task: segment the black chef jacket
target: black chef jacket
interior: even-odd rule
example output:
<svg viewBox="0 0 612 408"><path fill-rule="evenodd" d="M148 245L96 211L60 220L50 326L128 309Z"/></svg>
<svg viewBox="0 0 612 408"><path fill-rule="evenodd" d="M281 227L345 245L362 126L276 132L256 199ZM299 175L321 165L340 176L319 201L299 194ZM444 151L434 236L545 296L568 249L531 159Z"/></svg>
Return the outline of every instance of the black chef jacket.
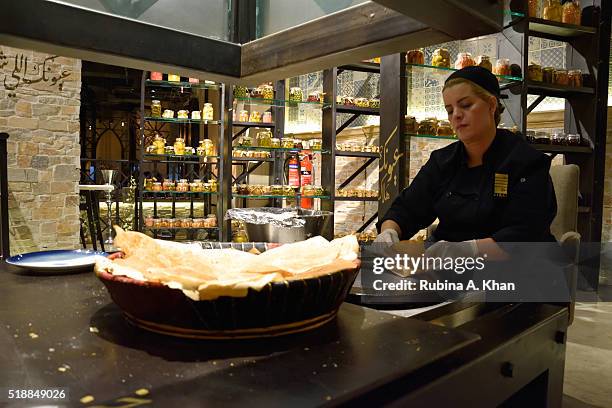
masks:
<svg viewBox="0 0 612 408"><path fill-rule="evenodd" d="M392 220L399 224L402 232L401 240L410 239L415 233L431 224L438 217L439 225L435 232L435 239L455 242L492 237L497 242L525 242L556 241L550 232L550 225L556 214L556 198L552 181L549 174L550 158L532 147L518 135L506 130L498 129L495 138L483 157L483 165L472 168L467 168L467 156L463 143L459 141L434 152L412 182L394 201L391 207L378 224L378 229L384 220Z"/></svg>

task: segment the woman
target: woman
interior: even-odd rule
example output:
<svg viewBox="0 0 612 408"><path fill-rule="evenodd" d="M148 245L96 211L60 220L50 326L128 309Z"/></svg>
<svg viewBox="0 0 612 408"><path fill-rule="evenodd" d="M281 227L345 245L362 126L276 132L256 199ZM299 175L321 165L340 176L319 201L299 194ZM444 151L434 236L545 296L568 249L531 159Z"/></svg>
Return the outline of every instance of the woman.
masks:
<svg viewBox="0 0 612 408"><path fill-rule="evenodd" d="M454 72L445 82L443 97L449 120L459 141L434 152L410 185L396 199L389 210L379 222L380 234L375 242L391 244L400 240L410 239L416 232L428 226L438 217L439 223L432 240L439 242L428 249L427 254L431 256L477 256L484 253L503 256L496 242L514 242L555 241L550 232L550 225L556 214L556 198L549 173L550 157L529 146L523 138L507 130L497 129L503 108L499 100L500 92L497 78L483 67L469 67Z"/></svg>

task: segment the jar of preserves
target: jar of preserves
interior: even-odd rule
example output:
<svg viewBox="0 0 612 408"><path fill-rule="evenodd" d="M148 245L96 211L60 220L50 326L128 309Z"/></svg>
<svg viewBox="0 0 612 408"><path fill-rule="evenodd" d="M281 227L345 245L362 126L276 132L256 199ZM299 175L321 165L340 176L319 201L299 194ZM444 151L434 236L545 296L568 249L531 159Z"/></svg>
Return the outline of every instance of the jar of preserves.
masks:
<svg viewBox="0 0 612 408"><path fill-rule="evenodd" d="M270 195L278 196L283 195L283 186L281 185L273 185L271 186L270 187Z"/></svg>
<svg viewBox="0 0 612 408"><path fill-rule="evenodd" d="M176 219L172 218L168 218L167 220L166 218L166 227L169 228L176 228Z"/></svg>
<svg viewBox="0 0 612 408"><path fill-rule="evenodd" d="M289 101L296 102L302 102L303 100L303 93L301 88L299 87L292 87L290 88L289 97Z"/></svg>
<svg viewBox="0 0 612 408"><path fill-rule="evenodd" d="M281 147L285 149L293 149L294 147L294 140L291 138L282 138L281 141Z"/></svg>
<svg viewBox="0 0 612 408"><path fill-rule="evenodd" d="M295 192L293 186L289 185L284 185L283 188L283 195L286 196L291 196L295 194Z"/></svg>
<svg viewBox="0 0 612 408"><path fill-rule="evenodd" d="M249 112L246 110L241 110L239 116L239 121L242 122L248 122L249 120Z"/></svg>
<svg viewBox="0 0 612 408"><path fill-rule="evenodd" d="M244 136L242 136L238 141L238 146L241 147L252 147L252 139L250 136L246 135Z"/></svg>
<svg viewBox="0 0 612 408"><path fill-rule="evenodd" d="M162 191L162 183L160 182L153 182L151 187L151 191L158 192Z"/></svg>
<svg viewBox="0 0 612 408"><path fill-rule="evenodd" d="M543 82L549 84L553 84L554 82L554 74L555 68L553 67L543 67L542 70Z"/></svg>
<svg viewBox="0 0 612 408"><path fill-rule="evenodd" d="M151 116L156 118L160 118L162 115L161 102L158 100L152 100L151 109Z"/></svg>
<svg viewBox="0 0 612 408"><path fill-rule="evenodd" d="M407 52L406 61L409 64L413 64L424 65L425 63L425 58L424 53L422 49L417 49L415 50L411 50Z"/></svg>
<svg viewBox="0 0 612 408"><path fill-rule="evenodd" d="M215 228L217 225L217 220L215 215L213 214L209 214L206 218L207 227L210 228Z"/></svg>
<svg viewBox="0 0 612 408"><path fill-rule="evenodd" d="M374 108L376 109L380 108L380 99L376 98L372 98L370 99L369 100L369 106L370 108Z"/></svg>
<svg viewBox="0 0 612 408"><path fill-rule="evenodd" d="M477 57L477 65L488 70L488 71L492 72L492 64L489 56L485 55L481 55Z"/></svg>
<svg viewBox="0 0 612 408"><path fill-rule="evenodd" d="M177 114L177 118L180 119L188 119L189 113L189 111L187 110L179 110Z"/></svg>
<svg viewBox="0 0 612 408"><path fill-rule="evenodd" d="M248 98L249 96L249 92L247 87L241 86L235 86L233 92L234 99L235 98Z"/></svg>
<svg viewBox="0 0 612 408"><path fill-rule="evenodd" d="M152 185L153 187L154 179L152 178L145 178L144 183L144 190L152 191Z"/></svg>
<svg viewBox="0 0 612 408"><path fill-rule="evenodd" d="M152 228L160 228L162 223L160 218L154 218Z"/></svg>
<svg viewBox="0 0 612 408"><path fill-rule="evenodd" d="M320 139L315 139L311 141L311 143L310 148L313 150L321 150L322 148L322 140Z"/></svg>
<svg viewBox="0 0 612 408"><path fill-rule="evenodd" d="M542 68L539 64L532 63L528 65L528 79L532 81L541 82L543 81L543 73Z"/></svg>
<svg viewBox="0 0 612 408"><path fill-rule="evenodd" d="M319 91L315 91L308 94L307 101L310 102L316 102L318 103L323 102L324 93Z"/></svg>
<svg viewBox="0 0 612 408"><path fill-rule="evenodd" d="M180 82L180 75L174 74L168 74L168 81L171 82Z"/></svg>
<svg viewBox="0 0 612 408"><path fill-rule="evenodd" d="M163 182L163 190L166 191L175 191L176 189L174 181L169 179L165 179Z"/></svg>
<svg viewBox="0 0 612 408"><path fill-rule="evenodd" d="M563 145L567 144L567 137L565 133L559 132L557 133L553 133L552 136L551 140L552 144L557 145Z"/></svg>
<svg viewBox="0 0 612 408"><path fill-rule="evenodd" d="M431 62L432 66L448 68L450 68L450 54L448 50L444 48L440 48L435 50L432 56L432 60Z"/></svg>
<svg viewBox="0 0 612 408"><path fill-rule="evenodd" d="M272 116L271 112L267 111L263 113L262 121L265 123L271 123L272 121Z"/></svg>
<svg viewBox="0 0 612 408"><path fill-rule="evenodd" d="M355 106L355 98L348 96L344 96L342 99L342 104L346 106Z"/></svg>
<svg viewBox="0 0 612 408"><path fill-rule="evenodd" d="M562 11L562 22L567 24L580 25L581 23L581 11L580 2L577 0L571 0L563 4Z"/></svg>
<svg viewBox="0 0 612 408"><path fill-rule="evenodd" d="M259 87L257 87L251 91L251 97L257 99L263 99L263 89Z"/></svg>
<svg viewBox="0 0 612 408"><path fill-rule="evenodd" d="M540 17L540 0L528 0L528 15L529 17L538 18Z"/></svg>
<svg viewBox="0 0 612 408"><path fill-rule="evenodd" d="M174 117L174 111L172 110L167 109L163 111L162 117L166 119L173 119Z"/></svg>
<svg viewBox="0 0 612 408"><path fill-rule="evenodd" d="M447 120L443 120L438 123L437 131L436 135L439 136L446 136L444 137L453 136L454 132L451 126L450 122L446 121Z"/></svg>
<svg viewBox="0 0 612 408"><path fill-rule="evenodd" d="M215 147L213 141L209 139L204 139L199 142L198 153L198 155L207 157L214 156L215 156Z"/></svg>
<svg viewBox="0 0 612 408"><path fill-rule="evenodd" d="M302 185L301 194L304 196L314 196L316 195L316 191L315 186L311 185L304 185L303 187Z"/></svg>
<svg viewBox="0 0 612 408"><path fill-rule="evenodd" d="M150 75L150 79L153 81L159 81L163 80L163 74L160 72L151 72Z"/></svg>
<svg viewBox="0 0 612 408"><path fill-rule="evenodd" d="M174 147L172 146L165 146L164 150L166 155L174 155Z"/></svg>
<svg viewBox="0 0 612 408"><path fill-rule="evenodd" d="M408 134L409 133L413 134L417 132L417 122L415 117L413 116L405 116L404 120L405 130Z"/></svg>
<svg viewBox="0 0 612 408"><path fill-rule="evenodd" d="M531 143L535 143L535 142L536 136L535 138L536 132L532 130L527 130L526 133L526 138L527 142Z"/></svg>
<svg viewBox="0 0 612 408"><path fill-rule="evenodd" d="M263 130L265 131L260 131L257 135L257 143L259 147L261 147L270 148L271 146L272 133L268 130Z"/></svg>
<svg viewBox="0 0 612 408"><path fill-rule="evenodd" d="M216 180L214 179L210 179L209 182L210 186L210 190L212 193L216 193L218 190L218 184Z"/></svg>
<svg viewBox="0 0 612 408"><path fill-rule="evenodd" d="M582 71L580 70L569 70L568 73L568 81L570 86L575 87L581 87L583 86L583 82Z"/></svg>
<svg viewBox="0 0 612 408"><path fill-rule="evenodd" d="M569 84L569 80L568 71L564 69L556 69L553 76L554 84L557 85L564 86L568 86Z"/></svg>
<svg viewBox="0 0 612 408"><path fill-rule="evenodd" d="M253 122L257 123L262 122L262 120L261 113L256 111L251 111L248 122Z"/></svg>
<svg viewBox="0 0 612 408"><path fill-rule="evenodd" d="M571 146L577 146L581 145L581 138L580 134L567 134L567 144Z"/></svg>
<svg viewBox="0 0 612 408"><path fill-rule="evenodd" d="M494 74L499 75L507 76L511 75L510 64L510 63L509 59L502 58L497 60L494 68L493 71Z"/></svg>
<svg viewBox="0 0 612 408"><path fill-rule="evenodd" d="M279 138L272 138L270 147L273 148L280 148L281 146L281 142Z"/></svg>
<svg viewBox="0 0 612 408"><path fill-rule="evenodd" d="M206 182L205 181L202 185L202 192L205 193L211 193L211 187L210 183Z"/></svg>
<svg viewBox="0 0 612 408"><path fill-rule="evenodd" d="M543 9L542 14L543 19L552 21L561 22L562 20L562 7L559 0L544 0L544 5Z"/></svg>
<svg viewBox="0 0 612 408"><path fill-rule="evenodd" d="M189 185L188 180L184 179L181 179L176 185L176 191L179 192L189 192Z"/></svg>
<svg viewBox="0 0 612 408"><path fill-rule="evenodd" d="M436 135L437 133L437 119L433 118L428 118L424 120L420 122L419 121L417 132L420 135Z"/></svg>
<svg viewBox="0 0 612 408"><path fill-rule="evenodd" d="M274 90L273 86L267 84L262 86L262 95L264 99L273 100L274 98Z"/></svg>
<svg viewBox="0 0 612 408"><path fill-rule="evenodd" d="M193 218L191 223L191 227L194 228L204 228L204 218Z"/></svg>
<svg viewBox="0 0 612 408"><path fill-rule="evenodd" d="M455 62L455 69L461 69L470 66L474 66L475 62L470 52L465 52L463 53L459 53Z"/></svg>
<svg viewBox="0 0 612 408"><path fill-rule="evenodd" d="M238 186L238 188L237 193L240 195L248 195L249 193L249 186L246 184L242 184Z"/></svg>
<svg viewBox="0 0 612 408"><path fill-rule="evenodd" d="M185 142L183 138L177 137L174 143L174 153L177 155L184 155L185 153Z"/></svg>
<svg viewBox="0 0 612 408"><path fill-rule="evenodd" d="M191 114L191 119L194 120L201 120L201 112L199 111L192 111Z"/></svg>
<svg viewBox="0 0 612 408"><path fill-rule="evenodd" d="M363 98L359 97L361 98L355 98L355 105L358 107L362 107L367 108L369 105L369 101L367 98Z"/></svg>
<svg viewBox="0 0 612 408"><path fill-rule="evenodd" d="M214 112L213 107L211 103L205 103L203 107L202 114L202 119L205 120L213 120L214 114Z"/></svg>
<svg viewBox="0 0 612 408"><path fill-rule="evenodd" d="M182 227L185 228L191 228L193 222L191 218L184 218L186 219L182 219Z"/></svg>
<svg viewBox="0 0 612 408"><path fill-rule="evenodd" d="M201 192L203 187L202 186L202 182L199 180L194 180L193 182L189 183L189 188L191 192Z"/></svg>
<svg viewBox="0 0 612 408"><path fill-rule="evenodd" d="M552 135L547 132L543 131L536 131L535 134L535 143L542 144L550 144L551 142L551 136Z"/></svg>
<svg viewBox="0 0 612 408"><path fill-rule="evenodd" d="M165 141L161 136L157 135L156 135L153 142L153 146L155 147L155 154L164 154L165 152Z"/></svg>
<svg viewBox="0 0 612 408"><path fill-rule="evenodd" d="M315 186L315 195L318 196L323 196L325 195L325 191L323 187L321 186Z"/></svg>
<svg viewBox="0 0 612 408"><path fill-rule="evenodd" d="M238 230L238 231L234 231L232 234L232 241L238 243L243 243L248 242L248 237L245 230Z"/></svg>

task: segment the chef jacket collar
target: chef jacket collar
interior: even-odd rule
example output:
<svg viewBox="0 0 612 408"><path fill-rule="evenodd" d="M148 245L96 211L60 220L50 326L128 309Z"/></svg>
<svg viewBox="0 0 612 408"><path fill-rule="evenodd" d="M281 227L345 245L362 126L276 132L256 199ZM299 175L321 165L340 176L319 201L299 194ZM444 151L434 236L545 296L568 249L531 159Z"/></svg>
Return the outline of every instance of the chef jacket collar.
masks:
<svg viewBox="0 0 612 408"><path fill-rule="evenodd" d="M500 148L501 142L501 138L497 135L504 130L497 129L496 134L491 144L483 156L483 165L489 164L493 162L497 159ZM463 143L464 142L459 142L460 156L460 162L462 166L467 166L467 152Z"/></svg>

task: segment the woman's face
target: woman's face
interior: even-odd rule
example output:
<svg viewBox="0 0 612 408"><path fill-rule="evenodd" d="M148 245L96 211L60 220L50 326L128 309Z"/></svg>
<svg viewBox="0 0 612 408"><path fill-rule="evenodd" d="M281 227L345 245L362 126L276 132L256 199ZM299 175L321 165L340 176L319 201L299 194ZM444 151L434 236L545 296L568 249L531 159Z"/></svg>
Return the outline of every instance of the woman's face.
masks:
<svg viewBox="0 0 612 408"><path fill-rule="evenodd" d="M475 94L471 86L465 83L461 83L450 87L443 91L443 98L446 110L448 114L448 119L452 126L458 138L463 142L473 142L485 137L491 128L495 128L494 114L496 106L496 102L493 97L489 103Z"/></svg>

